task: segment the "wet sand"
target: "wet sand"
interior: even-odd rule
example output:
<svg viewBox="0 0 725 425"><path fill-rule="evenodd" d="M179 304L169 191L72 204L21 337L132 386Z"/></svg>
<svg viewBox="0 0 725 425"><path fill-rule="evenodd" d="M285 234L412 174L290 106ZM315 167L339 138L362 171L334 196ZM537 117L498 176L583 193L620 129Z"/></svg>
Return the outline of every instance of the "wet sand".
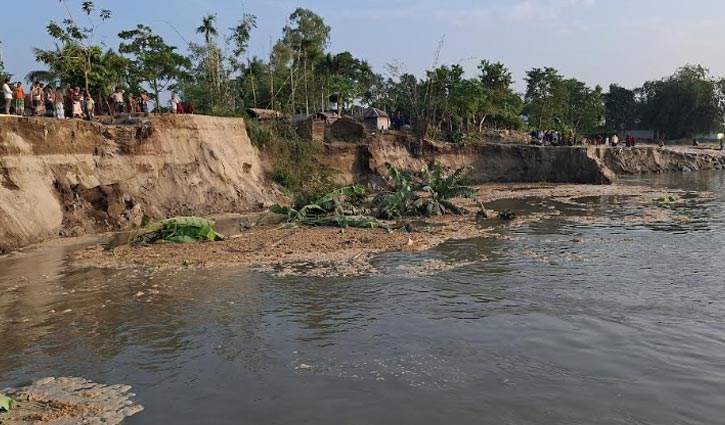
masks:
<svg viewBox="0 0 725 425"><path fill-rule="evenodd" d="M470 210L468 215L436 217L424 221L412 220L414 230L410 233L404 230L405 222L387 222L388 229L343 229L328 227L311 227L283 228L277 225L262 225L220 242L191 244L163 244L139 247L124 245L108 250L101 246L93 246L76 253L72 261L75 266L119 269L136 267L157 269L210 268L229 266L245 266L277 275L334 276L359 276L379 273L370 262L372 256L384 252L428 250L446 241L476 238L508 238L501 232L507 228L562 215L564 209L566 219L586 223L615 224L681 223L689 220L670 208L658 206L655 200L666 195L676 195L679 199L689 195L685 192L674 190L666 192L656 188L617 183L608 186L536 184L496 184L477 186L479 199L456 201ZM620 217L598 217L593 207L599 199L610 197L630 211ZM487 209L488 219L481 219L476 216L478 208L477 200L488 204L505 206L511 200L512 209L518 216L514 221L498 220L498 211ZM546 201L548 208L528 208L513 200ZM707 197L708 193L701 193L696 196Z"/></svg>

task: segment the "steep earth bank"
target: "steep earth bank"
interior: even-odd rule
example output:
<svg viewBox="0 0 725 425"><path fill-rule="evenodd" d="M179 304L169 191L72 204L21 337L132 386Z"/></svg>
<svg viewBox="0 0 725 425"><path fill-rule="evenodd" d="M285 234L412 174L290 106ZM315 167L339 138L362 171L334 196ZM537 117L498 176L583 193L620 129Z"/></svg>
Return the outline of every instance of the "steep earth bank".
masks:
<svg viewBox="0 0 725 425"><path fill-rule="evenodd" d="M339 181L346 183L376 181L380 176L385 175L384 164L389 162L399 169L417 171L434 162L451 169L469 166L474 167L468 177L476 184L490 183L537 182L597 184L609 184L616 180L616 174L601 163L601 158L591 150L584 148L562 148L540 147L517 144L478 144L462 146L451 144L441 144L427 141L420 145L402 140L396 142L378 141L363 145L335 144L326 145L321 160L328 167L336 171Z"/></svg>
<svg viewBox="0 0 725 425"><path fill-rule="evenodd" d="M50 238L126 228L141 221L143 215L158 218L180 215L205 215L251 211L282 198L282 194L268 178L269 168L249 139L243 119L184 115L154 117L102 124L73 120L64 121L42 118L0 117L0 253ZM473 183L547 182L561 183L608 184L617 179L615 174L626 174L723 169L725 158L721 151L680 148L664 149L649 147L625 149L538 147L514 144L476 144L463 146L425 142L421 145L404 137L382 137L368 144L335 143L323 145L319 160L335 171L340 183L381 184L384 164L390 162L400 169L417 171L434 161L448 168L474 166L470 176Z"/></svg>
<svg viewBox="0 0 725 425"><path fill-rule="evenodd" d="M76 120L63 121L43 118L0 117L0 252L54 237L126 228L139 222L144 214L154 217L164 217L176 215L205 215L228 211L247 211L278 199L280 195L273 185L267 182L258 151L249 141L243 120L188 115L184 116L162 116L107 125Z"/></svg>

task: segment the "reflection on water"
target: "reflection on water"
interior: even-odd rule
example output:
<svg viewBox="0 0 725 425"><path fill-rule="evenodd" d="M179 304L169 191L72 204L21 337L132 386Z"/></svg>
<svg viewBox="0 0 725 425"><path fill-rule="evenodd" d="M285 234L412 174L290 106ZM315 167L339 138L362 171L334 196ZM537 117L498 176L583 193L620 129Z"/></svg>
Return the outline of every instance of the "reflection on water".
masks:
<svg viewBox="0 0 725 425"><path fill-rule="evenodd" d="M101 382L131 384L146 410L127 422L134 424L258 423L371 424L576 424L718 424L725 415L725 333L721 330L725 304L723 174L692 174L645 179L648 184L715 192L713 200L689 199L674 208L695 221L676 225L587 225L566 219L586 208L606 214L623 214L622 204L615 199L578 198L569 211L551 203L530 206L533 200L521 200L520 208L564 211L561 215L508 231L511 239L452 241L428 253L387 253L375 259L375 267L388 271L384 276L344 279L275 278L242 270L169 272L135 271L66 270L64 258L72 248L47 248L0 259L0 388L51 375L77 375ZM412 273L410 265L452 263L456 267L432 273Z"/></svg>

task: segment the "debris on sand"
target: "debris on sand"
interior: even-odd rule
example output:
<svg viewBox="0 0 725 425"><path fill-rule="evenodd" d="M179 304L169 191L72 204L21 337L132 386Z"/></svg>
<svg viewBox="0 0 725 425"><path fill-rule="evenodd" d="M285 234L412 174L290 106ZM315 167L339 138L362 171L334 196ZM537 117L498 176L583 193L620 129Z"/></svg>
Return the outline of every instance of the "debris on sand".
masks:
<svg viewBox="0 0 725 425"><path fill-rule="evenodd" d="M39 380L28 386L20 388L8 388L1 391L13 400L14 407L8 412L0 413L0 425L19 425L42 424L55 425L86 424L97 424L112 425L121 424L125 418L135 415L143 410L142 406L134 403L131 398L135 396L128 385L102 385L82 378L68 377L54 378L50 377Z"/></svg>

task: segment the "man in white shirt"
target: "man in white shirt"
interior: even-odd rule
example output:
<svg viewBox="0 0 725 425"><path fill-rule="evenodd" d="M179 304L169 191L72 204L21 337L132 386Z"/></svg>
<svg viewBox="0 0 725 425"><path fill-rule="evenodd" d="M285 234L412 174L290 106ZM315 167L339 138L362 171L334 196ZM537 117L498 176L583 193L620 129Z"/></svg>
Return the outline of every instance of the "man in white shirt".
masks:
<svg viewBox="0 0 725 425"><path fill-rule="evenodd" d="M175 91L171 93L170 106L170 112L175 115L178 111L179 99L177 98L177 94Z"/></svg>
<svg viewBox="0 0 725 425"><path fill-rule="evenodd" d="M9 85L10 81L9 79L5 79L2 89L3 93L4 101L4 114L9 115L10 113L10 107L12 102L13 96L13 92Z"/></svg>

